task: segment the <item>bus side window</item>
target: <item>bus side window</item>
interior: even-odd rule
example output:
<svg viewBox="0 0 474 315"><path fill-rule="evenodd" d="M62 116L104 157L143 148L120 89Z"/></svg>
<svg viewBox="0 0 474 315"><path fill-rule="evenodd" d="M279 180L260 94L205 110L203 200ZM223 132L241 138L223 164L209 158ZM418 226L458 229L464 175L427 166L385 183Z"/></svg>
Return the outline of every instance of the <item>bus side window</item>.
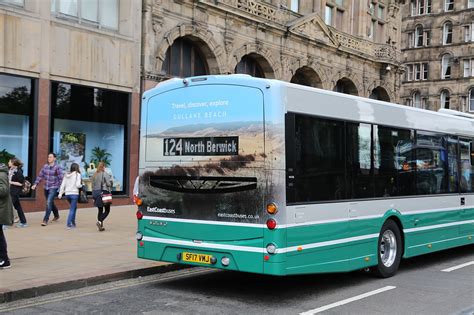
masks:
<svg viewBox="0 0 474 315"><path fill-rule="evenodd" d="M473 170L474 168L472 164L472 144L473 146L472 140L464 139L459 139L460 157L461 168L460 181L460 186L461 192L473 192Z"/></svg>

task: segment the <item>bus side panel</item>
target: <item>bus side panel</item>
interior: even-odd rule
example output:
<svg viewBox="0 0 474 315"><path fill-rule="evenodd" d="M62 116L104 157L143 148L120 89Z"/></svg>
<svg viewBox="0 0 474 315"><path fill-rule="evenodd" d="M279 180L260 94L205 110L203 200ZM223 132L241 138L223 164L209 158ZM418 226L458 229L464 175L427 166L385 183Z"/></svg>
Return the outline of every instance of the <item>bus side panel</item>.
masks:
<svg viewBox="0 0 474 315"><path fill-rule="evenodd" d="M405 257L411 257L449 248L466 245L473 243L474 229L474 224L468 222L474 220L474 209L462 209L456 210L428 213L412 215L407 215L403 218L406 223L405 235L406 249Z"/></svg>

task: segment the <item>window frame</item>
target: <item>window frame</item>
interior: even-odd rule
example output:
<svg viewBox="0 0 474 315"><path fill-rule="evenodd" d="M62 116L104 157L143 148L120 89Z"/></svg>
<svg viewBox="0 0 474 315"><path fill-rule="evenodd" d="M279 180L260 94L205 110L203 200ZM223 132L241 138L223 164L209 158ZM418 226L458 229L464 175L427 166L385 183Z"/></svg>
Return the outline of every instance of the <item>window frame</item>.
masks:
<svg viewBox="0 0 474 315"><path fill-rule="evenodd" d="M99 29L117 32L120 30L120 0L114 0L116 4L117 12L117 23L116 27L111 27L103 24L102 17L102 13L103 8L101 4L106 3L99 0L97 2L97 22L82 17L82 0L77 0L77 15L71 15L60 11L60 0L51 0L51 14L59 19L64 19L74 21L80 24L89 26L93 26Z"/></svg>

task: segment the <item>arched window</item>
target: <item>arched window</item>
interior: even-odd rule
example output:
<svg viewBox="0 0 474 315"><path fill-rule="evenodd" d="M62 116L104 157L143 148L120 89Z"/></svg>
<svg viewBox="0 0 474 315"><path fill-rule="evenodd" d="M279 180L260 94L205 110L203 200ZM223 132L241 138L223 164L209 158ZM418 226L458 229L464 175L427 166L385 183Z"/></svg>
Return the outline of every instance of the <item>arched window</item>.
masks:
<svg viewBox="0 0 474 315"><path fill-rule="evenodd" d="M452 44L452 23L450 22L446 22L443 26L443 45Z"/></svg>
<svg viewBox="0 0 474 315"><path fill-rule="evenodd" d="M180 38L175 40L172 46L168 48L165 59L163 64L162 71L169 76L184 77L203 75L207 75L207 66L201 52L195 43L189 39L184 38Z"/></svg>
<svg viewBox="0 0 474 315"><path fill-rule="evenodd" d="M422 108L422 101L420 92L416 91L418 92L413 93L412 98L412 103L413 107L418 108Z"/></svg>
<svg viewBox="0 0 474 315"><path fill-rule="evenodd" d="M420 25L415 28L415 41L414 46L417 47L422 47L423 45L423 26Z"/></svg>
<svg viewBox="0 0 474 315"><path fill-rule="evenodd" d="M441 75L441 79L446 79L451 78L452 59L452 57L448 54L446 54L442 56L442 68L441 66L442 71Z"/></svg>
<svg viewBox="0 0 474 315"><path fill-rule="evenodd" d="M253 58L251 56L245 55L247 56L242 57L241 61L237 64L234 71L235 73L248 74L254 77L265 78L264 73L261 67L257 61Z"/></svg>
<svg viewBox="0 0 474 315"><path fill-rule="evenodd" d="M470 112L474 112L474 88L471 88L469 92L468 101L469 106L469 110Z"/></svg>
<svg viewBox="0 0 474 315"><path fill-rule="evenodd" d="M448 90L443 90L441 93L441 108L448 109L450 108L450 94Z"/></svg>

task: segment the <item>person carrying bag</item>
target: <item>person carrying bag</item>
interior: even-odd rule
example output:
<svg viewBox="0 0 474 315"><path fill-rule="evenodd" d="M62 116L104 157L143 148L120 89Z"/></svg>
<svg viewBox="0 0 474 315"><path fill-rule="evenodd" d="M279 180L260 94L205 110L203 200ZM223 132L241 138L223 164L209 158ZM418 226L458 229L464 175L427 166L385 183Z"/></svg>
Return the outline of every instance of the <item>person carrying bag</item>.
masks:
<svg viewBox="0 0 474 315"><path fill-rule="evenodd" d="M96 224L99 231L104 231L104 221L110 213L110 209L112 201L112 196L111 192L112 184L112 179L110 175L105 172L105 165L103 162L99 162L96 171L92 177L92 186L93 190L92 193L94 201L94 205L98 208L98 220Z"/></svg>

